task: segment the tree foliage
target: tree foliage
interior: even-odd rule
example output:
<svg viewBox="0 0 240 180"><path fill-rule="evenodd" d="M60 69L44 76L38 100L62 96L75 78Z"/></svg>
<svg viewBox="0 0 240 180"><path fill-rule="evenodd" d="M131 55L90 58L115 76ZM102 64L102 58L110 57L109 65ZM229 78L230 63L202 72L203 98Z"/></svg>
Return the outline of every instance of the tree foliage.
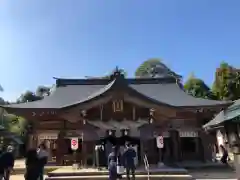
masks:
<svg viewBox="0 0 240 180"><path fill-rule="evenodd" d="M43 86L39 86L36 91L35 93L31 91L27 91L24 93L17 99L17 103L22 103L35 101L43 99L44 97L50 95L51 91L51 88L49 87Z"/></svg>
<svg viewBox="0 0 240 180"><path fill-rule="evenodd" d="M240 98L240 70L237 69L231 66L226 62L222 62L216 70L215 76L216 76L214 83L211 89L206 85L204 81L200 79L193 76L188 79L184 86L186 92L196 97L202 98L206 98L220 100L235 100ZM149 59L145 61L137 68L135 72L135 76L140 78L145 77L149 78L150 77L160 77L163 75L169 74L181 80L181 77L174 72L169 69L166 65L164 65L160 59L152 58L154 59Z"/></svg>
<svg viewBox="0 0 240 180"><path fill-rule="evenodd" d="M139 66L135 72L135 76L141 78L161 77L164 76L168 75L173 76L176 78L180 79L181 77L170 69L163 63L162 63L160 59L153 58L145 61Z"/></svg>
<svg viewBox="0 0 240 180"><path fill-rule="evenodd" d="M28 125L28 121L25 119L21 117L11 114L6 113L2 107L0 111L1 123L2 121L1 125L2 125L11 132L12 132L18 135L24 139L27 137L28 131L27 127ZM51 88L44 86L39 86L36 91L35 93L31 91L27 91L20 96L17 100L17 103L21 103L30 102L42 99L46 96L50 95L50 92ZM0 98L0 105L9 104L8 102L4 101L4 99L2 98Z"/></svg>
<svg viewBox="0 0 240 180"><path fill-rule="evenodd" d="M212 89L213 92L219 100L235 100L240 98L240 71L237 69L224 62L222 63L221 63L219 68L216 69L215 78Z"/></svg>
<svg viewBox="0 0 240 180"><path fill-rule="evenodd" d="M135 74L136 77L150 77L155 76L152 73L153 68L154 68L159 65L164 65L164 66L166 65L162 64L160 59L152 58L150 59L149 59L145 61L136 69Z"/></svg>
<svg viewBox="0 0 240 180"><path fill-rule="evenodd" d="M214 98L210 88L204 83L204 81L198 78L197 78L193 75L191 75L185 83L184 86L185 91L191 95L198 98L203 98L212 99Z"/></svg>
<svg viewBox="0 0 240 180"><path fill-rule="evenodd" d="M27 128L26 130L27 124L27 120L21 117L15 116L17 115L10 114L6 114L8 113L4 114L3 119L2 119L4 127L9 130L9 131L14 133L20 136L24 137L26 134Z"/></svg>
<svg viewBox="0 0 240 180"><path fill-rule="evenodd" d="M50 94L50 92L51 88L46 86L39 86L36 91L36 96L40 97L49 96Z"/></svg>

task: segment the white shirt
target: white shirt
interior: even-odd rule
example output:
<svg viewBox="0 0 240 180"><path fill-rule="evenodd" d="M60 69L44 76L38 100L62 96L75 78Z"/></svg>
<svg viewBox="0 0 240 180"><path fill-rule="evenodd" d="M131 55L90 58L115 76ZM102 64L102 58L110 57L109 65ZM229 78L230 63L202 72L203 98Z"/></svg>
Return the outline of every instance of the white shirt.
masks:
<svg viewBox="0 0 240 180"><path fill-rule="evenodd" d="M45 150L38 149L37 154L38 152L38 157L41 158L50 156L49 155L49 153Z"/></svg>

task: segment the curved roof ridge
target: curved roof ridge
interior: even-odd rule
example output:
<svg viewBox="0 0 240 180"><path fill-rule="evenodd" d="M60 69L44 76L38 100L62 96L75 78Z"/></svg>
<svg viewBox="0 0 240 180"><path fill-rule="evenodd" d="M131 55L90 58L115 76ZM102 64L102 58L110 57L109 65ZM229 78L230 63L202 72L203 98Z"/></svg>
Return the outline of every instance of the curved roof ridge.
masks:
<svg viewBox="0 0 240 180"><path fill-rule="evenodd" d="M114 80L105 86L92 93L92 94L87 97L86 98L79 101L77 101L71 104L66 105L60 108L64 108L76 105L77 104L79 104L90 100L94 98L96 98L105 93L109 91L114 85L116 81L116 79Z"/></svg>
<svg viewBox="0 0 240 180"><path fill-rule="evenodd" d="M171 79L154 78L144 79L146 78L136 79L125 79L119 76L111 80L105 80L105 82L96 84L92 83L86 84L87 83L76 84L67 82L65 85L57 87L55 91L50 95L41 100L25 103L2 106L4 108L21 108L36 109L40 108L45 109L58 109L72 106L81 103L86 102L92 99L97 98L101 96L105 93L111 90L116 90L120 89L130 93L146 100L149 100L157 104L166 105L172 107L182 107L186 108L191 107L210 107L216 105L223 105L227 103L229 104L232 102L224 101L210 100L201 98L197 98L192 96L188 94L176 83L176 79L171 78Z"/></svg>
<svg viewBox="0 0 240 180"><path fill-rule="evenodd" d="M121 79L115 78L115 79L110 82L110 83L98 90L94 92L90 95L84 99L75 102L61 107L62 108L68 108L72 106L74 106L78 104L83 103L87 101L89 101L102 95L106 93L110 90L116 86L118 88L124 88L123 85L135 94L153 102L157 104L165 105L167 106L176 107L167 103L165 103L159 100L154 99L148 96L143 93L139 92L130 86L128 85L130 84L121 81Z"/></svg>
<svg viewBox="0 0 240 180"><path fill-rule="evenodd" d="M159 101L172 106L183 107L209 107L211 106L227 104L232 103L227 101L208 100L210 99L197 98L188 94L182 89L181 89L177 83L166 84L162 84L158 83L160 84L150 84L152 85L142 84L136 85L134 84L130 85L132 88L150 98L156 100L154 101Z"/></svg>
<svg viewBox="0 0 240 180"><path fill-rule="evenodd" d="M112 80L111 78L106 78L98 79L100 78L92 79L72 79L56 78L56 86L59 87L71 85L105 85L109 84ZM149 84L166 83L175 83L177 79L171 76L167 77L160 77L148 78L150 77L142 78L124 78L125 82L129 84Z"/></svg>

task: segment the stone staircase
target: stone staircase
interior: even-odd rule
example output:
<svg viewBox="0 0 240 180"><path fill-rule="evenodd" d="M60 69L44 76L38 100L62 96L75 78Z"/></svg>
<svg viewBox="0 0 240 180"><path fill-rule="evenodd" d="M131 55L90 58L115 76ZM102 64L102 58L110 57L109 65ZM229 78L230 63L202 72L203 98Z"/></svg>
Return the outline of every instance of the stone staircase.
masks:
<svg viewBox="0 0 240 180"><path fill-rule="evenodd" d="M57 170L49 173L47 178L46 176L46 180L97 180L107 180L108 178L108 173L105 169L105 171L101 171L90 169L84 169L74 170L69 168L68 170L66 169L61 168ZM176 168L178 169L167 168L163 168L165 169L151 169L149 174L149 180L193 180L192 176L187 173L189 172L184 169ZM136 172L136 179L143 180L148 180L148 173L143 169L138 169ZM122 180L126 179L126 176L124 175Z"/></svg>

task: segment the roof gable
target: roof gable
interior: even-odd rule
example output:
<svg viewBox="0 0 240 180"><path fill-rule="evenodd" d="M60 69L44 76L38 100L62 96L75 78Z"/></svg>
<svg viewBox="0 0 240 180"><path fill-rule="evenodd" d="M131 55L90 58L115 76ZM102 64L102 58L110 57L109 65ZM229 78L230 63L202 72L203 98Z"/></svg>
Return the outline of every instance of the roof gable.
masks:
<svg viewBox="0 0 240 180"><path fill-rule="evenodd" d="M218 101L196 98L184 92L179 86L178 82L175 78L171 76L154 78L133 78L125 79L123 75L117 72L114 73L110 78L106 79L56 79L56 83L57 87L55 91L50 95L41 100L37 101L19 104L13 104L3 107L8 108L50 108L57 109L75 105L78 104L89 101L102 95L110 90L117 90L121 89L123 90L130 91L137 95L141 98L145 98L155 103L163 104L174 107L192 107L211 106L220 105L228 102L222 101Z"/></svg>

